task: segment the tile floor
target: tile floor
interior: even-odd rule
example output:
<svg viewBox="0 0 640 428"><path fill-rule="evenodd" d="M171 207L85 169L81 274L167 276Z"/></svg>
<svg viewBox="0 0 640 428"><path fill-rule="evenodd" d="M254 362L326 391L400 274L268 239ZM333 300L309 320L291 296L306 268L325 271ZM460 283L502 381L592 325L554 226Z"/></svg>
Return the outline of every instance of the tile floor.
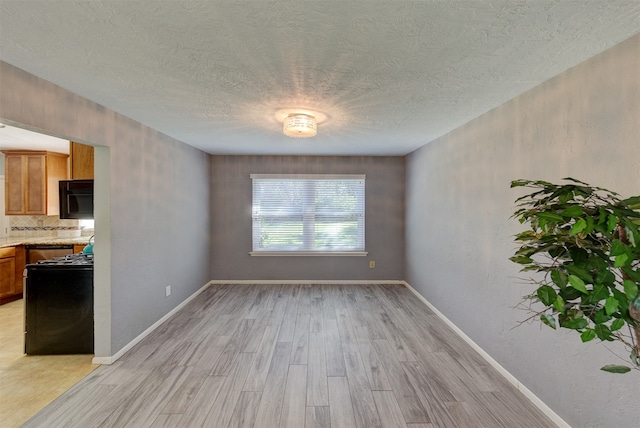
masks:
<svg viewBox="0 0 640 428"><path fill-rule="evenodd" d="M98 365L90 364L94 355L28 356L24 355L24 336L23 332L24 302L22 299L0 306L0 427L5 428L18 427L36 413L95 369Z"/></svg>

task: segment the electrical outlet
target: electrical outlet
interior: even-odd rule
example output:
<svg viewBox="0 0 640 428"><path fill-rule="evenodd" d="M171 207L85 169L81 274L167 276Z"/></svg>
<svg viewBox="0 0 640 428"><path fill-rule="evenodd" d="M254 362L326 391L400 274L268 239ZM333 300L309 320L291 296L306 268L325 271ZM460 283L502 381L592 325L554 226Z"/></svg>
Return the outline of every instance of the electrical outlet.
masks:
<svg viewBox="0 0 640 428"><path fill-rule="evenodd" d="M165 291L165 297L167 297L171 295L171 286L166 286Z"/></svg>
<svg viewBox="0 0 640 428"><path fill-rule="evenodd" d="M370 261L369 262L369 268L371 268L371 269L375 268L376 264L376 262L372 260Z"/></svg>

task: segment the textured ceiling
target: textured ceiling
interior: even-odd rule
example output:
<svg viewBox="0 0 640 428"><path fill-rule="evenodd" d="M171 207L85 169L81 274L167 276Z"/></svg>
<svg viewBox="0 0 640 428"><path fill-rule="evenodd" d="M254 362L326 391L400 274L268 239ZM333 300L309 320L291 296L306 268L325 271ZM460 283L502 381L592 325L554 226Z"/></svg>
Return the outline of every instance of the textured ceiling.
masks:
<svg viewBox="0 0 640 428"><path fill-rule="evenodd" d="M135 1L0 1L0 59L212 154L353 154L404 155L640 31L640 0L532 0L522 1L456 0L242 1L238 0L180 1L139 0ZM327 116L314 138L301 140L285 137L275 116L279 109L295 107L322 112Z"/></svg>

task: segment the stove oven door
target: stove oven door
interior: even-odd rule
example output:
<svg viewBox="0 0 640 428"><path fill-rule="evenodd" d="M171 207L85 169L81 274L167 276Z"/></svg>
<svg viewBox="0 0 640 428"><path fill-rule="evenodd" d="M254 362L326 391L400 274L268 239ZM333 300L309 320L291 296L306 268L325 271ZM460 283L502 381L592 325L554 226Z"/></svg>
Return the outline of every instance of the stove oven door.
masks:
<svg viewBox="0 0 640 428"><path fill-rule="evenodd" d="M26 267L25 290L25 353L29 355L74 354L92 354L94 350L93 287L93 269L63 266L30 265Z"/></svg>

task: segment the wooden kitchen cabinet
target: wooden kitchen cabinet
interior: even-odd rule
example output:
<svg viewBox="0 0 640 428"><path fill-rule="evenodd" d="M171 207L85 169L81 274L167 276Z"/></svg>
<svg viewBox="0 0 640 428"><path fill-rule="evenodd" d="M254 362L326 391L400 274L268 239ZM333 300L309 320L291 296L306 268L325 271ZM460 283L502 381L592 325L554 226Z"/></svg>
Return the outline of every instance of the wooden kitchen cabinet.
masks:
<svg viewBox="0 0 640 428"><path fill-rule="evenodd" d="M23 281L24 271L26 264L26 251L24 245L14 247L15 253L15 292L16 298L21 298L23 293Z"/></svg>
<svg viewBox="0 0 640 428"><path fill-rule="evenodd" d="M94 179L94 148L95 147L74 142L70 142L70 179Z"/></svg>
<svg viewBox="0 0 640 428"><path fill-rule="evenodd" d="M5 215L59 215L58 181L67 179L67 161L68 155L64 154L44 151L8 150L1 152L5 154Z"/></svg>
<svg viewBox="0 0 640 428"><path fill-rule="evenodd" d="M16 293L15 287L16 283L15 276L16 271L15 262L15 251L14 247L7 247L3 248L0 248L0 304L7 303Z"/></svg>
<svg viewBox="0 0 640 428"><path fill-rule="evenodd" d="M24 245L13 247L8 247L0 248L0 305L19 299L23 297L23 273L26 263L26 253Z"/></svg>

